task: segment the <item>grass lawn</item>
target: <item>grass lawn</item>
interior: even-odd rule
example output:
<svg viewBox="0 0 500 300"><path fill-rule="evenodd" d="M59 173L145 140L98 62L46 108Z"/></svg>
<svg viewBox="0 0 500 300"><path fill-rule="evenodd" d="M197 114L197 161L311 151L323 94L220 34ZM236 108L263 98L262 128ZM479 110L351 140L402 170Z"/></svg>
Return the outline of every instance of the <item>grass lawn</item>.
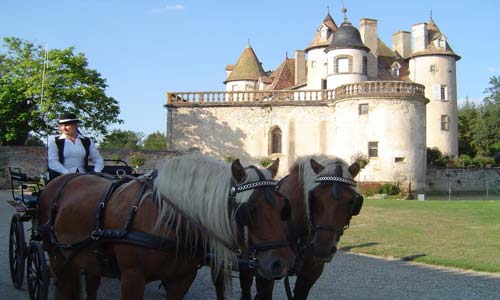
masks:
<svg viewBox="0 0 500 300"><path fill-rule="evenodd" d="M423 263L490 272L500 272L500 201L430 201L375 199L366 199L363 208L359 216L353 218L350 227L340 241L339 247L355 252L411 260Z"/></svg>

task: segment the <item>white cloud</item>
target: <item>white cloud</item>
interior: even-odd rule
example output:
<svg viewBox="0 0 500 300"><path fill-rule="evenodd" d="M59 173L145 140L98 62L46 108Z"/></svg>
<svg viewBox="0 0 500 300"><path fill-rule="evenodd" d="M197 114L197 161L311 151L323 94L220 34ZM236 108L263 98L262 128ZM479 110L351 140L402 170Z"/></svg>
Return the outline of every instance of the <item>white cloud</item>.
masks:
<svg viewBox="0 0 500 300"><path fill-rule="evenodd" d="M488 71L491 73L498 73L500 70L500 68L494 67L488 67Z"/></svg>
<svg viewBox="0 0 500 300"><path fill-rule="evenodd" d="M165 13L171 11L180 11L185 9L184 5L180 4L172 4L174 5L167 4L160 8L153 9L152 8L151 13L156 14L160 14Z"/></svg>

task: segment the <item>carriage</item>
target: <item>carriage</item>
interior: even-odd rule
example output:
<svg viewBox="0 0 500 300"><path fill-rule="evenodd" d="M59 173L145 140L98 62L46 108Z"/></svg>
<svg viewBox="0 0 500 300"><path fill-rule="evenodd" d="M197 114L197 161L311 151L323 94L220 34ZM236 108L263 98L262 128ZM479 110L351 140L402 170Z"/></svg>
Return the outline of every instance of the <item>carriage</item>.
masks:
<svg viewBox="0 0 500 300"><path fill-rule="evenodd" d="M38 197L46 182L46 178L30 176L20 168L16 167L9 167L10 182L11 188L12 200L8 201L15 209L15 213L11 217L9 233L9 257L10 273L13 286L17 289L21 289L26 276L29 295L30 299L43 300L47 299L50 282L50 274L46 255L41 243L41 239L37 229L38 223L37 215L38 209ZM124 160L106 159L103 172L117 178L127 174L132 174L134 170ZM25 223L29 223L28 235L28 239L26 239Z"/></svg>

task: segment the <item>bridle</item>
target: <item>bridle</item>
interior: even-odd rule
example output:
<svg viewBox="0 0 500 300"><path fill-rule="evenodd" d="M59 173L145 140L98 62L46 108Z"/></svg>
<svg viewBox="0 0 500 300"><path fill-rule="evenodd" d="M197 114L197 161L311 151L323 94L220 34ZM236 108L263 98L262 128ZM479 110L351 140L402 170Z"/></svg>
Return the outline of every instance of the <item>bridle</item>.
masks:
<svg viewBox="0 0 500 300"><path fill-rule="evenodd" d="M237 194L246 191L253 190L263 190L266 200L273 208L276 204L276 200L272 192L277 193L283 197L285 201L285 205L284 210L290 210L288 199L278 192L277 187L277 181L266 179L263 173L259 169L254 166L250 166L244 169L252 169L259 175L259 180L246 183L234 183L230 190L229 199L230 205L233 209L235 219L246 247L249 251L248 268L254 268L256 264L258 251L265 251L280 248L289 247L289 241L276 241L263 243L253 244L249 238L248 228L252 221L251 211L251 203L254 198L254 191L248 200L242 203L237 203L236 198Z"/></svg>
<svg viewBox="0 0 500 300"><path fill-rule="evenodd" d="M315 179L315 183L321 184L309 191L309 205L313 196L313 191L319 186L323 184L332 184L332 197L338 201L340 198L342 186L357 187L357 182L351 179L342 176L342 167L337 164L333 176L331 175L320 176ZM318 231L327 231L335 233L338 241L345 231L349 226L351 217L359 214L363 203L363 198L353 187L354 197L354 203L352 208L350 217L346 221L343 227L339 228L333 225L321 224L316 224L315 225L313 215L309 209L309 224L310 232L314 233Z"/></svg>

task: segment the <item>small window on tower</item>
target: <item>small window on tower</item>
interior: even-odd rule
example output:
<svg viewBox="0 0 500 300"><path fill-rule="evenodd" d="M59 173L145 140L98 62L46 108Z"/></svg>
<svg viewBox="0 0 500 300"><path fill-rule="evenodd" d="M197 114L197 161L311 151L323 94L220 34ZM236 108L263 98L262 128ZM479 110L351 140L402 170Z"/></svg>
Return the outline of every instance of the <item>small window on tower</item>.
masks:
<svg viewBox="0 0 500 300"><path fill-rule="evenodd" d="M391 73L394 78L398 78L400 77L400 73L401 65L400 66L399 62L394 62L391 66Z"/></svg>
<svg viewBox="0 0 500 300"><path fill-rule="evenodd" d="M368 104L359 104L358 111L359 109L359 115L368 115L368 110L369 112L368 108L369 108Z"/></svg>
<svg viewBox="0 0 500 300"><path fill-rule="evenodd" d="M449 131L449 119L448 115L441 115L441 130L444 131Z"/></svg>
<svg viewBox="0 0 500 300"><path fill-rule="evenodd" d="M351 73L352 71L352 57L350 56L340 56L335 58L334 73L338 74L341 73Z"/></svg>
<svg viewBox="0 0 500 300"><path fill-rule="evenodd" d="M378 157L378 142L368 142L368 154L370 158L374 158Z"/></svg>
<svg viewBox="0 0 500 300"><path fill-rule="evenodd" d="M314 69L316 65L316 61L312 60L314 61L311 61L311 68Z"/></svg>
<svg viewBox="0 0 500 300"><path fill-rule="evenodd" d="M362 72L365 76L367 74L368 62L367 58L365 55L362 59Z"/></svg>
<svg viewBox="0 0 500 300"><path fill-rule="evenodd" d="M430 72L434 73L437 72L437 66L435 64L431 64L430 67Z"/></svg>

